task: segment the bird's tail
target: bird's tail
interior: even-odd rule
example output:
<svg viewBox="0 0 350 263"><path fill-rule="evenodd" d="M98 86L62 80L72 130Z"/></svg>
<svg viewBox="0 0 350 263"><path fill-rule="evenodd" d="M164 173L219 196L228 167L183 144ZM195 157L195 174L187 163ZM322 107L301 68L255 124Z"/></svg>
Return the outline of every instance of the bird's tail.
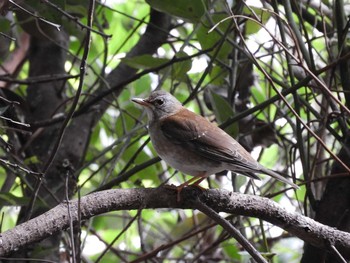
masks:
<svg viewBox="0 0 350 263"><path fill-rule="evenodd" d="M260 172L268 175L278 180L291 186L295 189L299 189L299 186L291 182L290 181L279 174L275 172L264 167L262 167L260 171Z"/></svg>

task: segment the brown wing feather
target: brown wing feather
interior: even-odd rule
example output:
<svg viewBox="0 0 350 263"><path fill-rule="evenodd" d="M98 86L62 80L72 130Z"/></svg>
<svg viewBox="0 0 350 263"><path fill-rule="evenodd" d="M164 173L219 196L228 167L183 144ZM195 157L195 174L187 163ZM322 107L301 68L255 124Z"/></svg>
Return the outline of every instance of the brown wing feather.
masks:
<svg viewBox="0 0 350 263"><path fill-rule="evenodd" d="M176 144L180 144L211 160L223 162L234 167L237 172L256 179L260 178L253 173L263 173L268 175L288 184L297 189L299 187L285 178L278 174L262 166L252 158L252 157L240 144L229 135L218 127L211 123L201 116L194 113L184 108L176 114L161 120L161 129L164 135L170 139Z"/></svg>
<svg viewBox="0 0 350 263"><path fill-rule="evenodd" d="M165 120L162 120L161 129L166 137L170 138L174 143L183 145L194 150L199 154L210 159L223 162L247 169L259 170L260 166L240 144L218 127L211 123L201 116L194 113L186 109L183 109L175 115L167 117Z"/></svg>

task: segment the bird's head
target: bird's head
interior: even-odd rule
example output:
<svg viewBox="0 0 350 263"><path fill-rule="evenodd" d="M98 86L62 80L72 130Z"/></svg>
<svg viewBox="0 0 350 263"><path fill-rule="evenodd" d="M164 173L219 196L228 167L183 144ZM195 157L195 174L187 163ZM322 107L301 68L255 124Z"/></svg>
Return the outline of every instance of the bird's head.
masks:
<svg viewBox="0 0 350 263"><path fill-rule="evenodd" d="M144 99L140 98L133 98L132 101L144 107L147 113L150 122L154 120L158 120L172 115L176 113L182 109L182 104L173 96L169 93L164 91L159 90L157 91L153 91L148 98Z"/></svg>

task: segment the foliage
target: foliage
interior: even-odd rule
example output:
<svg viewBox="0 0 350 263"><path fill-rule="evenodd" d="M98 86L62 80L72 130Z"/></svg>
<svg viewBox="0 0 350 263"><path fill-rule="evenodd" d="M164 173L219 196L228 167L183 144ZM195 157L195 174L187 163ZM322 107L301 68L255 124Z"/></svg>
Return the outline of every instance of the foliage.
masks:
<svg viewBox="0 0 350 263"><path fill-rule="evenodd" d="M1 231L14 227L15 222L29 219L24 216L32 204L34 210L30 217L47 210L60 202L99 190L113 188L157 187L165 183L179 184L190 178L175 171L159 159L149 140L144 112L129 100L133 97L146 97L155 87L170 91L187 107L224 127L265 166L279 172L300 184L301 190L293 191L282 184L262 175L260 181L252 181L236 174L222 174L209 178L206 186L228 189L272 198L287 208L309 216L315 213L317 202L323 195L328 178L349 173L349 155L338 156L348 141L350 93L347 70L348 46L345 7L322 1L319 6L306 1L290 6L289 1L158 1L160 0L95 2L92 27L87 26L90 1L76 1L16 1L0 7L4 16L0 17L0 31L4 40L0 51L1 119L0 202L2 206ZM112 212L86 220L75 234L76 258L107 262L130 261L149 256L163 262L189 261L208 262L247 262L250 258L222 228L197 211L167 210L142 210L135 211ZM234 215L225 216L262 252L274 262L298 262L302 255L302 243L292 238L278 228L257 219ZM51 45L59 48L61 53L57 56L53 48L42 59L45 72L35 73L35 67L39 67L33 55L33 47L45 48ZM61 254L73 253L72 236L68 231L60 236ZM162 12L170 26L151 23ZM157 35L166 34L166 41L160 40L150 30L158 30ZM88 50L86 43L87 31L91 31L91 45ZM86 68L82 67L84 51L88 51ZM37 251L31 257L48 258ZM334 172L342 157L340 174ZM152 44L142 42L148 33ZM71 110L75 110L72 118L67 119ZM335 16L334 10L344 10ZM78 99L78 105L74 107L74 98ZM60 143L58 149L53 148L56 142Z"/></svg>

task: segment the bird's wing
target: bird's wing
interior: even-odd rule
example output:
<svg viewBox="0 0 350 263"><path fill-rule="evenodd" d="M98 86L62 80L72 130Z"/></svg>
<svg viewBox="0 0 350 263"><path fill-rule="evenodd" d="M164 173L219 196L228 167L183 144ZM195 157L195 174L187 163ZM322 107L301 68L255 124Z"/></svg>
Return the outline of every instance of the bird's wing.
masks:
<svg viewBox="0 0 350 263"><path fill-rule="evenodd" d="M237 171L248 172L245 170L254 170L258 172L260 166L242 146L230 136L222 130L202 117L186 109L183 109L177 114L168 117L161 121L161 130L165 136L172 140L174 143L182 145L209 159L230 164L236 167ZM253 176L250 172L248 176Z"/></svg>
<svg viewBox="0 0 350 263"><path fill-rule="evenodd" d="M162 120L160 127L163 134L177 144L180 144L211 160L227 163L235 171L258 180L260 178L253 173L263 173L290 185L297 190L298 186L292 183L287 179L276 173L262 166L235 140L232 137L215 125L211 123L201 116L194 113L186 109L182 109L179 113L168 117Z"/></svg>

